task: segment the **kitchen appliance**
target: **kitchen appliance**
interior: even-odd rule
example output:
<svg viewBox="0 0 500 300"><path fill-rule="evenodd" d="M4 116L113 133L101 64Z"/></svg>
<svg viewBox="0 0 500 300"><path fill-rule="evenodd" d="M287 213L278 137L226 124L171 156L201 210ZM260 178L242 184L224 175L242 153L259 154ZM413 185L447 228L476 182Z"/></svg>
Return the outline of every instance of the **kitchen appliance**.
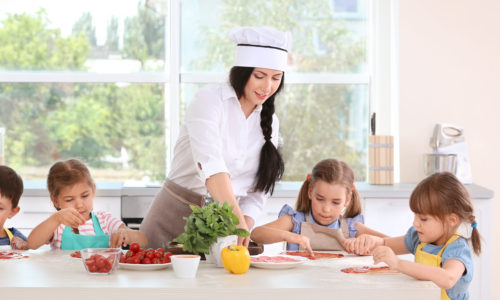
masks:
<svg viewBox="0 0 500 300"><path fill-rule="evenodd" d="M456 171L453 172L462 183L467 184L472 183L472 179L470 162L465 141L464 130L462 127L450 124L442 123L437 123L434 128L433 134L430 140L430 145L433 151L432 155L425 155L425 169L428 163L433 165L429 167L429 171L437 172L444 171L451 171L454 169L452 160L456 160ZM454 155L456 155L456 159L453 159Z"/></svg>
<svg viewBox="0 0 500 300"><path fill-rule="evenodd" d="M424 172L426 176L428 176L434 173L446 171L456 174L457 166L457 154L424 154Z"/></svg>

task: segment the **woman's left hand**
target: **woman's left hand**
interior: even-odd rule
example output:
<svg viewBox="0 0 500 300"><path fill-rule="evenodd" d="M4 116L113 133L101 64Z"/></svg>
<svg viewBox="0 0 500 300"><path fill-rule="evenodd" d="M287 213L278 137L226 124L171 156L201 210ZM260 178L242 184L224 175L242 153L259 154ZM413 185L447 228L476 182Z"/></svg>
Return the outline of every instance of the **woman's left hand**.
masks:
<svg viewBox="0 0 500 300"><path fill-rule="evenodd" d="M130 236L127 228L119 228L119 229L112 233L110 237L110 241L109 244L110 248L117 248L121 247L122 243L125 247L126 246L130 243L131 243Z"/></svg>

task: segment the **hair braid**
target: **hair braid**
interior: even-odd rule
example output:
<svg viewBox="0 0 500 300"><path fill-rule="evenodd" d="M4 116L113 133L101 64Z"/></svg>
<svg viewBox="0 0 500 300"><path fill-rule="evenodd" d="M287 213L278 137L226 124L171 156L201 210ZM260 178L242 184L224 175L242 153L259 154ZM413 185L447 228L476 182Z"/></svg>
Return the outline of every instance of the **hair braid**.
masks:
<svg viewBox="0 0 500 300"><path fill-rule="evenodd" d="M266 100L262 106L261 115L260 113L261 120L260 124L265 141L260 153L259 164L254 187L254 191L261 191L273 193L276 180L280 180L284 172L284 163L280 153L271 140L273 132L272 129L273 116L275 111L274 101L276 96L281 90L284 84L284 73L283 73L280 84L275 93ZM254 69L251 67L245 67L235 66L230 70L229 80L230 84L233 88L238 98L244 95L244 89Z"/></svg>

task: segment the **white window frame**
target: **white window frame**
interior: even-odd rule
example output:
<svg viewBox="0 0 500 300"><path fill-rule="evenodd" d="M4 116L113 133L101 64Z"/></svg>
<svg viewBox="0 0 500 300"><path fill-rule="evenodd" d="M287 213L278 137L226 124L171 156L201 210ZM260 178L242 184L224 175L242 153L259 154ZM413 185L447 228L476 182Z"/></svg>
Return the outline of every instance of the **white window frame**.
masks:
<svg viewBox="0 0 500 300"><path fill-rule="evenodd" d="M377 134L395 135L395 182L399 182L399 132L398 79L397 16L398 0L376 0L368 1L371 20L369 27L370 31L368 42L368 63L369 67L366 74L357 74L293 73L287 74L287 84L363 84L368 86L370 90L370 112L377 112ZM180 88L182 83L210 83L223 82L227 80L227 74L210 74L180 73L180 29L181 0L170 0L169 5L169 24L165 24L169 36L165 38L165 49L167 65L164 72L112 73L99 73L56 71L0 71L0 83L47 82L108 83L117 82L140 83L160 83L168 85L169 92L165 100L165 115L169 117L169 121L165 122L166 164L168 173L174 146L180 129Z"/></svg>

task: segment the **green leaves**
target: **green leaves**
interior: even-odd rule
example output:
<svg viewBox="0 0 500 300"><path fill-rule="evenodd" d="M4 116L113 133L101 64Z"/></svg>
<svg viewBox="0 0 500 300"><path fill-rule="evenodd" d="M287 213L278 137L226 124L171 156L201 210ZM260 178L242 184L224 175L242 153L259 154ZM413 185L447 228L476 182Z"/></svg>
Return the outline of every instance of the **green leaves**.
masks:
<svg viewBox="0 0 500 300"><path fill-rule="evenodd" d="M173 240L176 242L183 244L183 250L197 254L202 253L209 253L209 248L212 243L216 242L217 238L231 235L235 235L248 238L249 234L247 230L235 227L240 223L237 217L233 212L233 207L226 203L222 204L214 202L202 208L191 205L192 214L188 217L183 217L186 221L185 232Z"/></svg>

